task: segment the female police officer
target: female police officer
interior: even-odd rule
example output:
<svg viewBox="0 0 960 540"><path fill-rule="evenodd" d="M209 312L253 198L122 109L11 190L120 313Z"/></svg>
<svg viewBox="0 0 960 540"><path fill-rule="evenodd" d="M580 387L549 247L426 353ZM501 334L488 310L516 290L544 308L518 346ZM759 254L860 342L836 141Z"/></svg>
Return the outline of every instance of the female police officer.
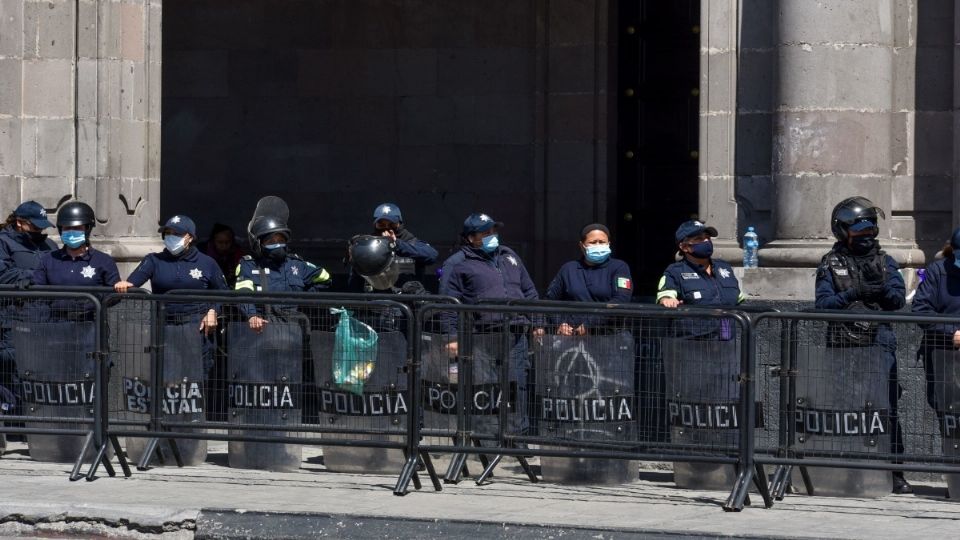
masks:
<svg viewBox="0 0 960 540"><path fill-rule="evenodd" d="M227 290L225 279L216 261L201 252L192 245L196 234L195 224L188 216L174 215L159 229L165 245L164 251L147 255L126 280L116 283L114 287L117 292L125 292L131 287L140 287L149 280L154 294L162 294L174 289ZM217 325L217 306L207 303L179 303L167 303L168 324L198 324L198 330L205 335L203 354L205 371L209 371L213 364L213 352L212 333Z"/></svg>
<svg viewBox="0 0 960 540"><path fill-rule="evenodd" d="M601 224L596 223L585 226L581 232L579 246L582 256L576 260L565 263L550 284L545 295L547 299L555 300L589 302L630 303L632 295L632 281L629 266L623 261L611 257L610 233L607 227ZM557 320L557 332L562 335L586 335L590 330L592 319L585 316L565 315Z"/></svg>
<svg viewBox="0 0 960 540"><path fill-rule="evenodd" d="M713 246L711 238L718 235L716 228L705 226L701 221L691 220L680 225L675 234L675 239L684 259L668 266L660 280L656 299L660 305L670 308L675 308L682 304L710 306L735 306L744 300L737 280L730 265L724 261L712 258Z"/></svg>
<svg viewBox="0 0 960 540"><path fill-rule="evenodd" d="M28 201L21 204L8 216L0 231L0 285L15 285L24 288L32 283L35 270L40 266L41 254L55 249L56 245L42 233L43 229L51 227L43 207L38 202ZM14 361L14 348L9 334L10 330L9 324L17 315L18 307L7 301L1 301L0 306L0 387L14 388L14 395L18 393L15 382L16 378L16 369ZM20 414L16 409L13 414Z"/></svg>
<svg viewBox="0 0 960 540"><path fill-rule="evenodd" d="M43 254L40 260L40 266L34 273L34 284L39 285L84 286L112 286L120 280L117 265L110 256L91 247L90 237L95 224L94 210L84 202L74 201L66 204L60 208L57 214L57 227L63 244L62 248Z"/></svg>

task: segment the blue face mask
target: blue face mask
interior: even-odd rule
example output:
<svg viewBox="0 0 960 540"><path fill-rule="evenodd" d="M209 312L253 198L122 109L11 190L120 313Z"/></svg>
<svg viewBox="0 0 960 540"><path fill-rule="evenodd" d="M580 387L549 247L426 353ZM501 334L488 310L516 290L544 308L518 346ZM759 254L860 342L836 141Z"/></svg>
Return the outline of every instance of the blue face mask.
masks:
<svg viewBox="0 0 960 540"><path fill-rule="evenodd" d="M708 240L703 242L691 245L691 256L702 259L707 259L711 257L713 253L713 246L712 241Z"/></svg>
<svg viewBox="0 0 960 540"><path fill-rule="evenodd" d="M585 247L585 258L587 262L594 264L599 264L605 262L610 256L612 252L609 244L594 244Z"/></svg>
<svg viewBox="0 0 960 540"><path fill-rule="evenodd" d="M71 230L61 232L61 239L66 247L74 249L78 248L86 242L86 235L85 231Z"/></svg>
<svg viewBox="0 0 960 540"><path fill-rule="evenodd" d="M172 255L176 256L182 253L186 247L185 237L168 234L163 239L165 247Z"/></svg>
<svg viewBox="0 0 960 540"><path fill-rule="evenodd" d="M487 236L482 239L482 247L483 251L487 253L491 253L495 251L499 246L499 240L497 234L492 234L494 235Z"/></svg>
<svg viewBox="0 0 960 540"><path fill-rule="evenodd" d="M960 258L959 258L955 255L954 261L954 265L958 268L960 268Z"/></svg>

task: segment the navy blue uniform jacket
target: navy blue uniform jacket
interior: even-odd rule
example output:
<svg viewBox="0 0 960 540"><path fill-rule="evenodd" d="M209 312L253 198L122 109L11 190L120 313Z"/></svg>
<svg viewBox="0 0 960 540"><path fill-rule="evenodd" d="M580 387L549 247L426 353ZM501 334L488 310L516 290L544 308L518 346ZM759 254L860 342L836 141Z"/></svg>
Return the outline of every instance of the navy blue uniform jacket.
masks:
<svg viewBox="0 0 960 540"><path fill-rule="evenodd" d="M816 274L815 305L817 309L843 310L848 308L856 300L856 292L852 289L838 291L834 283L832 272L825 264L821 264ZM895 260L888 255L884 255L885 279L882 297L875 300L883 311L895 311L905 306L905 284ZM880 324L877 328L876 343L895 354L896 344L896 336L889 324Z"/></svg>
<svg viewBox="0 0 960 540"><path fill-rule="evenodd" d="M622 260L611 258L601 264L593 265L588 264L581 258L564 264L550 284L544 297L551 300L625 304L631 301L633 291L631 273L628 265ZM603 322L594 316L565 314L558 317L551 317L551 322L558 324L566 323L574 327L582 324L589 326Z"/></svg>
<svg viewBox="0 0 960 540"><path fill-rule="evenodd" d="M525 267L517 254L509 248L502 246L498 247L492 254L488 254L481 249L463 245L460 250L447 259L444 264L439 290L440 295L452 296L465 304L475 304L484 299L538 299L539 295ZM456 329L455 317L443 317L444 331L453 333ZM499 319L495 314L484 314L481 320L485 322L494 322Z"/></svg>
<svg viewBox="0 0 960 540"><path fill-rule="evenodd" d="M111 287L120 280L118 268L115 262L110 256L91 247L82 255L76 258L70 257L64 248L45 253L41 256L40 267L35 271L33 280L36 285L85 286L102 286Z"/></svg>
<svg viewBox="0 0 960 540"><path fill-rule="evenodd" d="M192 246L178 258L165 250L161 252L148 254L140 264L126 279L136 287L141 287L146 281L151 280L153 294L162 294L175 289L217 290L227 290L228 288L221 270L213 259ZM180 317L200 318L207 310L218 308L217 304L171 303L166 305L168 315Z"/></svg>
<svg viewBox="0 0 960 540"><path fill-rule="evenodd" d="M235 291L264 292L264 282L266 282L266 293L275 292L299 292L306 291L315 292L327 288L331 281L331 277L327 271L295 255L289 255L282 261L276 261L268 257L256 258L246 254L241 260L236 269L236 280ZM248 318L257 315L264 316L264 307L251 304L241 304L239 308L243 315ZM281 311L298 311L295 306L288 305L276 306Z"/></svg>
<svg viewBox="0 0 960 540"><path fill-rule="evenodd" d="M731 266L723 260L715 259L710 260L712 268L711 274L707 274L705 267L686 258L668 266L660 280L656 298L657 302L664 298L671 298L682 300L684 305L722 307L733 307L745 300ZM731 320L681 318L674 321L673 328L678 336L691 336L707 338L718 337L723 340L732 339L734 335Z"/></svg>
<svg viewBox="0 0 960 540"><path fill-rule="evenodd" d="M925 278L918 288L912 302L912 312L920 314L948 314L960 316L960 269L955 266L955 256L951 255L945 259L939 260L927 266ZM953 349L953 334L960 329L960 317L957 321L944 321L938 324L923 324L924 334L923 347L928 348L934 348Z"/></svg>
<svg viewBox="0 0 960 540"><path fill-rule="evenodd" d="M33 280L35 270L40 267L41 254L56 249L56 245L50 240L46 238L38 245L33 242L27 233L17 232L12 225L0 230L0 284L16 284L19 280Z"/></svg>

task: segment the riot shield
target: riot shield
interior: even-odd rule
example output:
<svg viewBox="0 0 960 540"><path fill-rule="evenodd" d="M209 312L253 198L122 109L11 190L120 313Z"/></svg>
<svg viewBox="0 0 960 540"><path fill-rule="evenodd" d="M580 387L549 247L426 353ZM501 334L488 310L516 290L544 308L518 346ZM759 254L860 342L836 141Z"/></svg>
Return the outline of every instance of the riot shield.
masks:
<svg viewBox="0 0 960 540"><path fill-rule="evenodd" d="M889 376L893 356L878 347L829 347L819 344L808 344L797 349L795 386L796 394L795 407L791 411L795 424L793 447L799 455L836 454L858 455L890 453L892 432L896 428L890 418ZM892 489L891 471L809 467L808 470L815 495L851 497L878 497L888 495ZM795 485L801 485L799 478L794 478Z"/></svg>
<svg viewBox="0 0 960 540"><path fill-rule="evenodd" d="M635 440L638 419L635 386L635 344L631 333L623 332L613 335L571 337L556 335L543 337L542 343L534 343L536 383L534 410L540 436L556 440L561 448L564 442L630 443ZM620 484L637 480L638 462L625 460L542 456L540 461L543 481L567 484Z"/></svg>
<svg viewBox="0 0 960 540"><path fill-rule="evenodd" d="M97 328L95 322L14 322L12 326L12 339L16 352L16 362L20 382L24 416L41 418L68 418L93 423L95 384L95 362L90 354L94 351ZM27 440L31 458L38 461L53 462L72 462L80 456L85 440L84 435L41 435L29 434ZM84 434L93 428L88 424L67 422L60 423L38 422L27 422L27 428L48 429L69 429Z"/></svg>
<svg viewBox="0 0 960 540"><path fill-rule="evenodd" d="M362 395L338 387L333 376L333 356L335 337L334 332L311 332L311 340L320 424L328 428L347 431L343 433L324 433L323 439L361 441L366 440L404 442L407 430L407 415L416 408L409 401L407 390L407 376L404 370L407 357L407 340L401 332L380 332L375 366L363 384ZM402 450L395 449L324 445L324 465L329 471L394 474L401 470L405 463ZM348 433L349 429L367 433Z"/></svg>
<svg viewBox="0 0 960 540"><path fill-rule="evenodd" d="M932 365L934 394L942 439L943 455L952 457L960 456L960 352L946 349L932 349L928 360ZM948 485L949 495L952 499L960 499L960 474L947 474L945 477Z"/></svg>
<svg viewBox="0 0 960 540"><path fill-rule="evenodd" d="M199 423L205 420L205 386L202 353L202 336L198 329L198 324L190 323L181 324L167 324L163 330L163 354L160 404L163 421ZM141 373L123 384L130 387L128 395L134 397L133 407L139 410L133 412L150 413L152 395L151 372ZM185 466L194 466L205 462L207 454L207 441L199 439L175 439ZM140 461L150 441L144 438L127 438L127 454L133 461ZM140 363L136 368L149 370L150 364ZM195 430L191 428L176 428L175 431ZM194 431L202 431L202 427Z"/></svg>
<svg viewBox="0 0 960 540"><path fill-rule="evenodd" d="M665 375L665 393L667 397L667 423L670 427L670 439L673 444L703 448L704 453L717 454L729 453L729 449L737 447L739 440L739 408L740 390L738 382L740 362L736 340L727 340L684 338L664 338L662 342L663 360ZM732 465L686 462L674 462L674 480L678 487L709 490L726 490L731 488L736 479L736 471Z"/></svg>
<svg viewBox="0 0 960 540"><path fill-rule="evenodd" d="M259 334L249 329L248 323L236 322L228 324L228 358L227 362L228 388L228 414L231 423L289 427L301 424L303 405L303 332L299 324L270 321ZM297 471L302 461L302 445L232 441L229 444L229 463L231 467L277 471ZM266 437L271 436L280 437L289 436L289 432L256 430L247 431L231 430L231 434L246 434Z"/></svg>

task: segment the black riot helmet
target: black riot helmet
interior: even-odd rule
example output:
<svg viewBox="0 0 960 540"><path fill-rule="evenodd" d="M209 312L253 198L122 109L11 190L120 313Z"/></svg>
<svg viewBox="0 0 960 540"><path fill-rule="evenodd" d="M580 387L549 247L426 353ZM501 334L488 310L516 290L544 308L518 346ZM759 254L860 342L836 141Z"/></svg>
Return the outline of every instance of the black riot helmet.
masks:
<svg viewBox="0 0 960 540"><path fill-rule="evenodd" d="M288 242L291 237L291 232L285 221L276 217L268 216L259 216L252 219L248 226L248 238L253 254L259 257L264 255L263 248L261 240L274 233L282 233Z"/></svg>
<svg viewBox="0 0 960 540"><path fill-rule="evenodd" d="M885 219L885 215L882 209L878 207L868 199L860 196L845 199L836 205L831 216L831 228L834 235L839 242L846 243L851 227L867 227L871 222L875 230L877 226L878 217Z"/></svg>
<svg viewBox="0 0 960 540"><path fill-rule="evenodd" d="M95 215L94 211L88 204L78 201L74 201L64 204L57 213L56 225L61 234L63 227L84 226L88 233L95 225Z"/></svg>
<svg viewBox="0 0 960 540"><path fill-rule="evenodd" d="M386 290L392 288L399 276L399 269L394 252L396 245L387 236L357 235L350 240L349 253L350 262L354 270L361 276L376 290Z"/></svg>

